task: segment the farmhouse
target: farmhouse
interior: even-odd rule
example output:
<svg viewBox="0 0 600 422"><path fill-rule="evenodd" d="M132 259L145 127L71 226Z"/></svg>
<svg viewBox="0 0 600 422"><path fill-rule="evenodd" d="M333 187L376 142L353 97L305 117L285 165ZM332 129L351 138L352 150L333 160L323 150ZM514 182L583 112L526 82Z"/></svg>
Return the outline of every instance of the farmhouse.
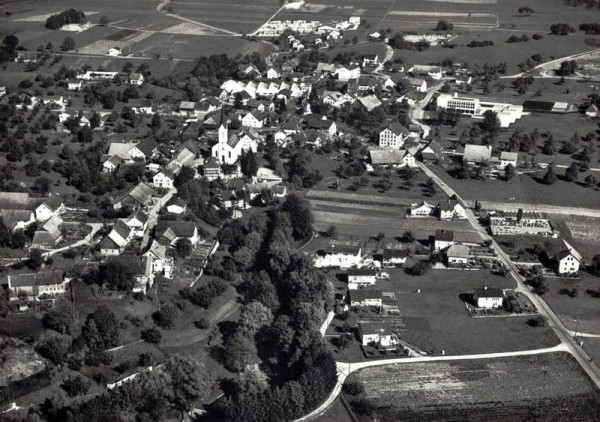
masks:
<svg viewBox="0 0 600 422"><path fill-rule="evenodd" d="M152 183L155 188L159 188L172 189L174 186L175 177L175 173L169 169L166 168L152 177Z"/></svg>
<svg viewBox="0 0 600 422"><path fill-rule="evenodd" d="M450 246L454 245L454 232L450 230L438 229L435 234L433 241L434 250L443 250L450 247Z"/></svg>
<svg viewBox="0 0 600 422"><path fill-rule="evenodd" d="M394 349L399 342L395 334L393 333L391 324L386 322L373 322L369 323L359 323L359 331L361 338L362 346L372 345L371 344L380 349L386 350L387 349Z"/></svg>
<svg viewBox="0 0 600 422"><path fill-rule="evenodd" d="M70 91L77 91L81 89L82 87L82 81L80 80L68 80L67 83L67 89Z"/></svg>
<svg viewBox="0 0 600 422"><path fill-rule="evenodd" d="M511 165L512 165L514 169L517 165L518 156L518 152L512 152L502 151L500 157L500 167L503 169L510 164Z"/></svg>
<svg viewBox="0 0 600 422"><path fill-rule="evenodd" d="M143 237L143 235L147 227L148 215L141 210L138 210L135 214L124 220L127 226L131 228L133 231L134 236L139 238Z"/></svg>
<svg viewBox="0 0 600 422"><path fill-rule="evenodd" d="M379 132L379 146L384 147L401 148L408 137L409 137L410 133L406 128L399 123L400 122L395 121Z"/></svg>
<svg viewBox="0 0 600 422"><path fill-rule="evenodd" d="M579 271L580 265L585 264L582 255L576 250L567 242L563 240L564 245L564 249L563 249L552 257L556 272L560 275L564 275L577 273Z"/></svg>
<svg viewBox="0 0 600 422"><path fill-rule="evenodd" d="M174 265L173 258L168 256L168 249L166 246L155 240L153 240L149 248L143 255L145 257L149 259L151 263L153 273L160 273L166 278L170 279L172 276Z"/></svg>
<svg viewBox="0 0 600 422"><path fill-rule="evenodd" d="M349 67L342 66L338 67L337 72L338 80L347 82L352 79L359 79L361 70L359 66L353 65L355 66L347 66Z"/></svg>
<svg viewBox="0 0 600 422"><path fill-rule="evenodd" d="M464 208L457 200L453 199L448 199L439 203L437 207L437 212L438 216L441 220L462 219L466 218L466 212Z"/></svg>
<svg viewBox="0 0 600 422"><path fill-rule="evenodd" d="M362 258L361 253L361 248L356 244L340 244L334 241L330 241L329 245L324 251L324 257L318 266L347 268L356 265L360 264Z"/></svg>
<svg viewBox="0 0 600 422"><path fill-rule="evenodd" d="M466 144L463 155L463 162L470 165L483 165L487 164L491 162L492 146L490 145L482 145Z"/></svg>
<svg viewBox="0 0 600 422"><path fill-rule="evenodd" d="M453 267L463 266L467 264L469 258L470 252L469 247L465 245L456 244L451 246L446 250L446 254L448 266Z"/></svg>
<svg viewBox="0 0 600 422"><path fill-rule="evenodd" d="M488 289L487 287L483 289L475 289L473 296L473 298L477 307L486 309L499 308L503 306L504 296L504 291L501 289Z"/></svg>
<svg viewBox="0 0 600 422"><path fill-rule="evenodd" d="M151 187L143 183L139 183L126 194L118 199L115 199L113 205L115 209L119 209L125 206L131 206L135 208L144 207L148 206L152 201L152 197L154 193Z"/></svg>
<svg viewBox="0 0 600 422"><path fill-rule="evenodd" d="M591 104L585 111L586 116L593 118L599 117L598 116L598 108L595 104Z"/></svg>
<svg viewBox="0 0 600 422"><path fill-rule="evenodd" d="M180 215L186 212L187 206L187 205L185 201L181 199L177 199L176 201L168 205L167 206L167 210L169 213L176 214Z"/></svg>
<svg viewBox="0 0 600 422"><path fill-rule="evenodd" d="M424 217L433 215L436 208L434 205L432 205L425 201L412 205L409 210L410 215L413 216Z"/></svg>
<svg viewBox="0 0 600 422"><path fill-rule="evenodd" d="M363 289L357 290L350 290L349 295L350 306L363 307L378 307L382 306L383 296L381 290Z"/></svg>
<svg viewBox="0 0 600 422"><path fill-rule="evenodd" d="M38 58L37 52L29 51L18 51L17 53L17 57L15 58L15 62L26 63L33 63L37 62Z"/></svg>
<svg viewBox="0 0 600 422"><path fill-rule="evenodd" d="M48 299L63 295L66 291L66 287L70 280L61 272L55 270L53 271L44 271L35 273L15 274L7 276L7 282L11 295L10 300L19 300L19 296L26 296L27 300L38 300L48 298Z"/></svg>
<svg viewBox="0 0 600 422"><path fill-rule="evenodd" d="M380 148L378 149L372 149L369 151L371 163L374 165L397 167L416 167L415 157L406 150L400 150L393 148Z"/></svg>
<svg viewBox="0 0 600 422"><path fill-rule="evenodd" d="M165 245L174 246L179 239L186 239L190 240L192 247L196 246L200 240L199 233L196 224L190 221L173 221L159 220L156 227L156 239Z"/></svg>
<svg viewBox="0 0 600 422"><path fill-rule="evenodd" d="M129 83L132 85L140 86L142 85L144 81L144 77L143 74L139 73L131 73L129 77Z"/></svg>
<svg viewBox="0 0 600 422"><path fill-rule="evenodd" d="M376 277L377 271L371 268L350 268L347 272L349 289L354 290L360 287L371 286L375 284Z"/></svg>
<svg viewBox="0 0 600 422"><path fill-rule="evenodd" d="M320 117L314 114L307 123L307 128L316 130L321 131L331 136L335 135L337 132L337 128L336 123L330 120L325 116Z"/></svg>
<svg viewBox="0 0 600 422"><path fill-rule="evenodd" d="M385 248L382 255L382 265L385 267L393 267L399 265L401 265L405 263L408 255L407 250L395 248Z"/></svg>
<svg viewBox="0 0 600 422"><path fill-rule="evenodd" d="M122 55L122 49L118 47L113 47L108 50L108 55L111 56L118 56Z"/></svg>
<svg viewBox="0 0 600 422"><path fill-rule="evenodd" d="M427 83L424 79L412 78L408 78L408 81L411 87L417 91L423 93L427 92Z"/></svg>

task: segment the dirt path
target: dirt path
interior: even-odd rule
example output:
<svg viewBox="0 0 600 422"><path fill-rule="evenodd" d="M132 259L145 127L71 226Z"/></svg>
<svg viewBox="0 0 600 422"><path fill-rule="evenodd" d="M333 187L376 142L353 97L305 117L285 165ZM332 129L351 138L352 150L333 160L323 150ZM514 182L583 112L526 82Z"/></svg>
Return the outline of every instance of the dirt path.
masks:
<svg viewBox="0 0 600 422"><path fill-rule="evenodd" d="M563 61L569 60L573 60L587 55L591 55L600 53L600 49L594 49L594 50L563 57L546 62L540 64L536 66L529 72L523 72L513 75L505 76L501 76L500 79L513 79L527 75L534 71L542 71L546 70L553 65L558 64ZM554 78L558 79L559 77L556 76L532 75L535 78ZM589 80L591 78L575 77L565 77L565 79L585 80Z"/></svg>
<svg viewBox="0 0 600 422"><path fill-rule="evenodd" d="M287 6L288 2L288 0L284 0L284 2L282 6L272 15L254 31L248 35L255 36L260 29L261 28L272 20Z"/></svg>

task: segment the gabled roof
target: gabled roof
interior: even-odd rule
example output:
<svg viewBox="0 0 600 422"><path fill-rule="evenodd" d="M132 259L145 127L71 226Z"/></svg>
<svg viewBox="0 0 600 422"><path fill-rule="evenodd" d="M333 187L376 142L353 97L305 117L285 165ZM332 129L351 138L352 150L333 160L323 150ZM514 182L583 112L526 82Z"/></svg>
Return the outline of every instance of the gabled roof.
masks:
<svg viewBox="0 0 600 422"><path fill-rule="evenodd" d="M163 260L167 258L167 250L166 246L161 244L155 240L153 240L147 252L143 255L153 255L158 259L159 259Z"/></svg>
<svg viewBox="0 0 600 422"><path fill-rule="evenodd" d="M61 234L60 227L63 223L63 219L59 216L58 215L54 215L47 221L43 224L42 229L56 236L58 236Z"/></svg>
<svg viewBox="0 0 600 422"><path fill-rule="evenodd" d="M147 157L145 158L151 157L156 150L158 146L158 145L153 139L147 138L140 142L135 146Z"/></svg>
<svg viewBox="0 0 600 422"><path fill-rule="evenodd" d="M484 289L475 289L474 292L477 298L502 298L504 297L504 293L502 289L494 288L486 288Z"/></svg>
<svg viewBox="0 0 600 422"><path fill-rule="evenodd" d="M501 151L500 159L503 160L512 161L516 161L518 158L518 152L511 152L503 151L502 153Z"/></svg>
<svg viewBox="0 0 600 422"><path fill-rule="evenodd" d="M374 95L370 95L368 96L362 97L358 99L359 103L369 112L378 107L382 105L382 104L378 97Z"/></svg>
<svg viewBox="0 0 600 422"><path fill-rule="evenodd" d="M492 146L468 144L465 147L463 155L463 161L471 162L481 164L490 162L491 160Z"/></svg>
<svg viewBox="0 0 600 422"><path fill-rule="evenodd" d="M125 223L120 220L113 226L112 231L113 231L117 234L124 239L128 238L131 232L131 228Z"/></svg>
<svg viewBox="0 0 600 422"><path fill-rule="evenodd" d="M159 220L156 227L156 233L158 237L162 236L167 230L171 230L173 234L177 237L186 237L188 238L193 237L196 232L197 227L196 224L190 221L179 221Z"/></svg>
<svg viewBox="0 0 600 422"><path fill-rule="evenodd" d="M392 248L385 248L383 252L383 258L384 260L388 260L394 258L406 258L408 255L408 251L404 249Z"/></svg>
<svg viewBox="0 0 600 422"><path fill-rule="evenodd" d="M140 183L132 189L127 195L133 199L140 204L144 205L150 202L154 191L148 186L143 183Z"/></svg>
<svg viewBox="0 0 600 422"><path fill-rule="evenodd" d="M131 159L131 150L136 147L137 147L137 143L131 142L113 142L109 145L108 156L112 156L116 155L124 159Z"/></svg>
<svg viewBox="0 0 600 422"><path fill-rule="evenodd" d="M136 220L141 222L142 224L147 222L148 218L148 215L140 209L128 220L136 219Z"/></svg>
<svg viewBox="0 0 600 422"><path fill-rule="evenodd" d="M359 323L359 328L362 335L368 335L379 334L380 336L393 335L391 323L387 322L370 322L366 323Z"/></svg>
<svg viewBox="0 0 600 422"><path fill-rule="evenodd" d="M64 280L63 273L55 270L53 271L48 271L33 273L8 275L7 277L10 289L16 287L18 288L56 284L62 284Z"/></svg>
<svg viewBox="0 0 600 422"><path fill-rule="evenodd" d="M383 148L379 149L373 149L369 151L371 163L375 165L387 165L400 164L402 160L407 154L407 150L400 150L393 148Z"/></svg>
<svg viewBox="0 0 600 422"><path fill-rule="evenodd" d="M453 241L454 239L454 232L450 230L438 229L435 233L435 240L438 241Z"/></svg>
<svg viewBox="0 0 600 422"><path fill-rule="evenodd" d="M421 201L423 202L418 203L415 205L411 206L410 210L415 210L423 207L427 207L432 209L435 208L433 205L425 201Z"/></svg>
<svg viewBox="0 0 600 422"><path fill-rule="evenodd" d="M573 246L563 239L563 243L564 243L566 249L559 252L555 257L559 260L569 255L571 255L577 260L581 263L583 264L584 262L582 255L576 250L575 250Z"/></svg>
<svg viewBox="0 0 600 422"><path fill-rule="evenodd" d="M451 245L446 252L447 257L451 257L468 258L469 256L469 250L468 246L464 245Z"/></svg>
<svg viewBox="0 0 600 422"><path fill-rule="evenodd" d="M0 217L2 217L5 226L13 230L19 222L24 222L28 221L33 220L33 211L29 210L0 210Z"/></svg>
<svg viewBox="0 0 600 422"><path fill-rule="evenodd" d="M376 269L372 268L351 268L347 270L347 275L350 276L375 276L377 273Z"/></svg>
<svg viewBox="0 0 600 422"><path fill-rule="evenodd" d="M448 200L440 202L439 205L439 209L442 211L454 211L456 206L461 204L456 200L448 199Z"/></svg>
<svg viewBox="0 0 600 422"><path fill-rule="evenodd" d="M401 135L407 136L410 135L410 131L398 122L394 121L383 130L390 130L395 136Z"/></svg>
<svg viewBox="0 0 600 422"><path fill-rule="evenodd" d="M307 123L307 124L309 128L318 129L329 129L334 123L333 121L326 119L324 119L316 115L311 117Z"/></svg>

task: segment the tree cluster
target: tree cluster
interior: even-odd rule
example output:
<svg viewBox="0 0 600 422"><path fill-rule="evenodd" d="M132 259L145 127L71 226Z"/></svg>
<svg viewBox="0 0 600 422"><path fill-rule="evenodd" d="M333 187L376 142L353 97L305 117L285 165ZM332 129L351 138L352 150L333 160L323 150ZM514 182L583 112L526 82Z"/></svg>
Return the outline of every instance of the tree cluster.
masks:
<svg viewBox="0 0 600 422"><path fill-rule="evenodd" d="M571 33L575 32L575 27L574 29L571 25L564 23L555 23L557 24L552 24L550 27L550 32L552 35L556 35L565 36Z"/></svg>
<svg viewBox="0 0 600 422"><path fill-rule="evenodd" d="M58 14L54 14L47 18L45 26L49 29L55 30L59 29L63 26L69 24L84 24L87 20L84 12L73 9L68 9Z"/></svg>

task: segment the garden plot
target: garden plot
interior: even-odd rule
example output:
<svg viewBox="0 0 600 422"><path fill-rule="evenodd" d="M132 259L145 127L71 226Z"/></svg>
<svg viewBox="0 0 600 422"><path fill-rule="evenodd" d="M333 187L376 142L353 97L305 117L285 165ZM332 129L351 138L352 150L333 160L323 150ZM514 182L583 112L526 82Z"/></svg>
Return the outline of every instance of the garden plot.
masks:
<svg viewBox="0 0 600 422"><path fill-rule="evenodd" d="M404 421L463 421L467 413L470 421L508 420L515 421L546 420L568 420L575 421L596 420L600 409L599 394L573 358L569 354L557 353L553 354L510 358L431 363L421 363L379 366L361 370L354 376L365 386L365 397L374 405L377 421L396 421L401 414Z"/></svg>
<svg viewBox="0 0 600 422"><path fill-rule="evenodd" d="M572 237L578 239L586 241L598 241L600 238L600 219L596 218L579 216L576 217L572 216L562 216L566 225L571 233Z"/></svg>
<svg viewBox="0 0 600 422"><path fill-rule="evenodd" d="M136 32L120 40L104 39L96 41L80 49L79 52L86 54L107 54L110 48L116 47L124 50L145 39L154 34L151 32Z"/></svg>

